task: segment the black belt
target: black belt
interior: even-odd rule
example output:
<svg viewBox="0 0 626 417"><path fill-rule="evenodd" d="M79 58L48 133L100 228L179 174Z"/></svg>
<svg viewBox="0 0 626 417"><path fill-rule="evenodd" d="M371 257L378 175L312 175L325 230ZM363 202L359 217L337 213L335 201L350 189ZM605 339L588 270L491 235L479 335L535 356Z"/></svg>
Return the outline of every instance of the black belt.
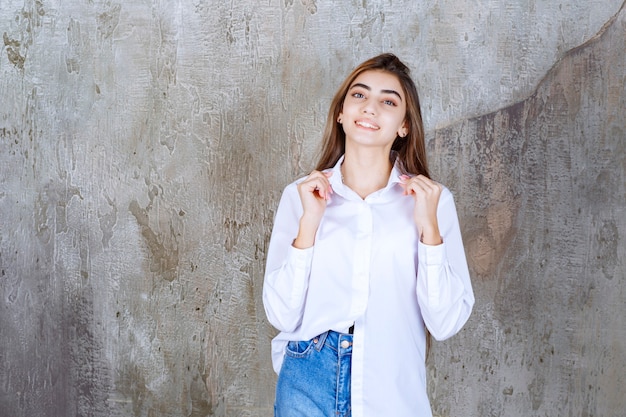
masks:
<svg viewBox="0 0 626 417"><path fill-rule="evenodd" d="M353 334L354 332L354 323L348 330L348 334Z"/></svg>

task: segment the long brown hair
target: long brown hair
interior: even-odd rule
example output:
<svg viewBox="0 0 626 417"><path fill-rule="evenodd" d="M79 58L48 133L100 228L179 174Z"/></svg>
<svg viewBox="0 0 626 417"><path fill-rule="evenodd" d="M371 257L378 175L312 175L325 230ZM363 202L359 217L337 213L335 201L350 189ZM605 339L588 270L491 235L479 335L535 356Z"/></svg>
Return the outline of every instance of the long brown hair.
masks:
<svg viewBox="0 0 626 417"><path fill-rule="evenodd" d="M331 103L323 135L321 154L316 170L323 170L333 167L345 151L345 134L341 125L337 120L342 109L347 92L354 81L362 72L375 70L387 72L396 76L401 84L407 102L405 119L408 133L405 138L397 136L392 146L392 152L395 151L402 171L407 174L421 174L430 177L426 158L424 132L418 93L415 85L410 76L410 69L392 53L385 53L372 58L362 63L352 71L339 88Z"/></svg>

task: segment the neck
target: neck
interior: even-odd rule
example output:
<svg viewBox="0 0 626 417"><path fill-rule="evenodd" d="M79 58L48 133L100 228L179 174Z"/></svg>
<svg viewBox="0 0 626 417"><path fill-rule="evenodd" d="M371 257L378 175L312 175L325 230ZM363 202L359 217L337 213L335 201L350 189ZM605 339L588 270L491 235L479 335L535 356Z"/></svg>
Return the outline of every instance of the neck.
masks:
<svg viewBox="0 0 626 417"><path fill-rule="evenodd" d="M387 185L390 173L393 165L389 158L389 153L385 154L380 152L350 152L347 148L341 168L343 183L357 193L361 198L365 198L370 194L383 188Z"/></svg>

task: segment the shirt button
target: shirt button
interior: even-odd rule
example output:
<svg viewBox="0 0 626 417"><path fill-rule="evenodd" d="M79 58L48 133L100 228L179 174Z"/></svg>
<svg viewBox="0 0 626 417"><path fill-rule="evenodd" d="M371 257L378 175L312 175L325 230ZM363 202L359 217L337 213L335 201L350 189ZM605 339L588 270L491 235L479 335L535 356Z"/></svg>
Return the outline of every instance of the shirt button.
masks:
<svg viewBox="0 0 626 417"><path fill-rule="evenodd" d="M350 346L350 342L346 340L343 340L340 345L342 349L343 348L346 349Z"/></svg>

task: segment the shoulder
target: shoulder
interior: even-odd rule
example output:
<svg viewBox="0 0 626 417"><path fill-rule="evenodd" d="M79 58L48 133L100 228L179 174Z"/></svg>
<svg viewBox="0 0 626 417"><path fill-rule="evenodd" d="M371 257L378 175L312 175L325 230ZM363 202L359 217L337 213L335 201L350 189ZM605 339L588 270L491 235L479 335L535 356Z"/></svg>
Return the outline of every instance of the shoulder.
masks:
<svg viewBox="0 0 626 417"><path fill-rule="evenodd" d="M311 173L302 175L295 180L285 186L283 193L297 192L297 188L298 184L299 184L308 178L312 173L316 172L317 171L312 171ZM331 170L332 169L326 169L322 171L320 172L327 172Z"/></svg>
<svg viewBox="0 0 626 417"><path fill-rule="evenodd" d="M297 187L299 183L306 179L306 176L302 176L288 184L283 189L280 201L280 205L289 204L295 204L300 205L300 199Z"/></svg>
<svg viewBox="0 0 626 417"><path fill-rule="evenodd" d="M302 176L286 185L283 190L283 194L297 193L297 188L298 184L305 180L308 176Z"/></svg>
<svg viewBox="0 0 626 417"><path fill-rule="evenodd" d="M452 193L450 189L446 186L444 184L438 183L439 184L441 188L441 191L440 200L443 199L449 200L447 199L453 200L454 198Z"/></svg>
<svg viewBox="0 0 626 417"><path fill-rule="evenodd" d="M444 185L440 183L441 188L441 192L439 200L438 209L441 213L442 212L449 214L456 214L456 207L454 195L450 189Z"/></svg>

